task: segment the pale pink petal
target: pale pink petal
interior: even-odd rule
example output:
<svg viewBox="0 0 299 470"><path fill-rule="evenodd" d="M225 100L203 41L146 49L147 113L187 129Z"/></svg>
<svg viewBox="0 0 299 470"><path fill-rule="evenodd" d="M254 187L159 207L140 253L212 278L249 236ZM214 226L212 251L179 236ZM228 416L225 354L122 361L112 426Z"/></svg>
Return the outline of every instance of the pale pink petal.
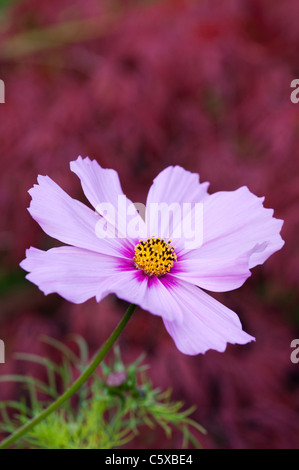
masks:
<svg viewBox="0 0 299 470"><path fill-rule="evenodd" d="M90 160L87 156L86 158L78 157L77 161L71 161L70 166L71 170L80 178L83 191L89 201L99 214L100 214L113 226L117 228L116 235L131 238L140 238L141 231L142 229L144 234L144 223L142 219L139 215L134 205L124 194L122 190L117 172L112 169L103 169L96 160ZM138 233L131 233L128 223L134 220L140 225Z"/></svg>
<svg viewBox="0 0 299 470"><path fill-rule="evenodd" d="M174 202L181 203L187 202L194 203L203 201L208 195L207 190L210 183L200 183L198 173L192 173L179 166L169 166L161 172L159 174L154 180L147 197L147 204L152 202L156 203L163 202L170 203Z"/></svg>
<svg viewBox="0 0 299 470"><path fill-rule="evenodd" d="M241 286L251 274L251 273L248 267L248 255L243 255L237 258L231 258L227 257L217 258L212 257L208 258L193 257L192 251L187 253L175 263L171 271L171 276L187 281L204 289L216 292L221 292L233 290Z"/></svg>
<svg viewBox="0 0 299 470"><path fill-rule="evenodd" d="M133 269L128 266L127 270L123 270L119 273L115 273L112 278L107 278L104 284L101 285L100 293L96 300L100 301L104 292L105 295L112 293L116 294L120 298L130 303L137 304L142 308L155 315L161 316L163 319L174 320L178 323L182 321L184 308L175 301L173 292L174 286L172 280L166 277L158 278L154 276L150 277L146 275L141 271Z"/></svg>
<svg viewBox="0 0 299 470"><path fill-rule="evenodd" d="M193 208L194 204L202 202L209 196L207 192L209 183L200 183L198 174L187 171L181 167L177 166L170 166L164 170L155 178L147 196L146 207L146 219L148 236L154 234L157 236L174 239L184 237L183 233L178 237L173 235L177 227L181 222L183 213L188 207ZM159 211L162 214L160 222L158 215ZM156 204L160 204L159 210Z"/></svg>
<svg viewBox="0 0 299 470"><path fill-rule="evenodd" d="M262 263L272 254L282 248L284 242L279 234L284 221L273 218L273 210L264 208L263 205L264 198L257 197L251 193L247 187L242 187L235 191L214 193L204 201L203 236L203 245L191 253L193 259L200 259L204 262L208 263L210 259L223 258L227 257L228 259L237 258L244 255L248 255L248 264L250 268Z"/></svg>
<svg viewBox="0 0 299 470"><path fill-rule="evenodd" d="M168 332L172 337L178 349L185 354L194 355L205 352L212 349L222 352L225 350L227 343L238 344L245 344L255 339L243 331L239 318L234 312L217 301L197 287L180 280L173 291L175 301L184 309L183 323L179 323L175 321L164 320L165 326Z"/></svg>
<svg viewBox="0 0 299 470"><path fill-rule="evenodd" d="M119 258L92 252L83 249L72 247L64 247L54 248L47 251L43 251L32 247L26 251L26 257L19 265L24 269L30 273L25 277L38 286L46 295L52 293L57 293L67 300L76 303L81 303L99 294L101 289L101 285L107 277L117 274L122 268L122 260Z"/></svg>
<svg viewBox="0 0 299 470"><path fill-rule="evenodd" d="M109 238L99 238L96 233L96 228L101 217L79 201L73 199L58 186L52 179L47 176L38 176L38 183L29 190L32 200L28 210L32 216L39 224L46 233L52 237L57 239L64 243L97 252L120 256L125 256L129 246L127 241L123 239Z"/></svg>

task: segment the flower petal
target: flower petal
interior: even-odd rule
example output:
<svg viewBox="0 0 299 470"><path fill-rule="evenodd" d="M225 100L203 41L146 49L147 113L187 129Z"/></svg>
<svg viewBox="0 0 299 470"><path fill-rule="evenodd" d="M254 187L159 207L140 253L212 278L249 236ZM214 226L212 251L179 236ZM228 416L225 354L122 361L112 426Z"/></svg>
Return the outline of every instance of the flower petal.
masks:
<svg viewBox="0 0 299 470"><path fill-rule="evenodd" d="M135 219L141 227L139 229L144 231L144 223L142 219L139 215L134 205L124 194L122 190L117 172L112 169L103 169L96 160L91 160L87 157L83 159L79 156L77 160L70 163L71 170L80 178L83 191L89 201L99 214L103 215L108 222L117 229L116 235L124 237L128 236L136 239L140 237L140 233L130 233L128 225L129 220ZM104 209L109 205L109 210Z"/></svg>
<svg viewBox="0 0 299 470"><path fill-rule="evenodd" d="M243 255L237 258L230 258L226 257L218 258L199 258L193 257L193 253L191 250L175 263L171 271L171 276L184 280L202 288L205 289L216 292L221 292L233 290L241 286L251 274L248 265L248 255Z"/></svg>
<svg viewBox="0 0 299 470"><path fill-rule="evenodd" d="M178 349L184 354L193 355L204 353L209 349L213 349L222 352L225 350L227 343L238 344L245 344L255 339L243 331L240 321L237 315L232 311L198 288L190 284L183 281L179 281L173 290L175 300L184 310L183 322L180 324L175 321L164 320L165 326L168 332L172 337Z"/></svg>
<svg viewBox="0 0 299 470"><path fill-rule="evenodd" d="M126 256L128 243L125 239L107 238L100 238L96 233L96 227L100 220L100 216L79 201L73 199L58 186L50 177L38 175L38 183L29 190L32 200L28 210L32 216L46 233L52 237L57 239L64 243L97 252L120 256Z"/></svg>
<svg viewBox="0 0 299 470"><path fill-rule="evenodd" d="M72 247L60 247L44 251L32 247L26 251L26 257L19 265L24 269L30 273L25 277L35 284L43 291L45 295L52 293L57 293L67 300L76 303L82 303L98 294L101 289L101 284L108 276L112 276L120 270L122 261L118 258L107 255L91 252L83 249Z"/></svg>
<svg viewBox="0 0 299 470"><path fill-rule="evenodd" d="M173 283L170 278L165 277L160 279L154 276L150 277L146 275L141 271L128 267L128 269L113 275L113 277L106 279L105 284L101 285L101 290L97 300L100 300L104 291L106 296L111 293L115 294L120 298L129 302L137 305L155 315L161 316L163 319L174 320L179 324L183 318L183 308L174 300L173 293Z"/></svg>
<svg viewBox="0 0 299 470"><path fill-rule="evenodd" d="M284 222L273 217L273 210L264 208L263 205L264 198L260 198L251 193L247 187L242 187L235 191L214 193L204 202L203 233L203 245L192 252L192 258L206 260L220 258L237 258L245 254L248 256L249 268L253 267L264 262L270 255L282 248L284 242L279 233Z"/></svg>
<svg viewBox="0 0 299 470"><path fill-rule="evenodd" d="M187 202L194 203L203 201L208 195L207 190L210 183L199 183L199 175L196 173L192 173L179 166L169 166L161 172L159 174L154 180L147 197L147 204L154 202L154 203L165 202L170 204L174 202L181 203Z"/></svg>
<svg viewBox="0 0 299 470"><path fill-rule="evenodd" d="M193 207L195 203L199 203L204 201L209 196L207 190L210 183L200 183L198 174L187 171L181 167L177 166L170 166L164 170L155 178L147 196L146 209L146 219L148 236L154 234L161 237L177 239L173 234L179 224L181 224L183 213L187 206ZM159 220L158 210L161 214L161 224ZM157 204L161 204L159 210Z"/></svg>

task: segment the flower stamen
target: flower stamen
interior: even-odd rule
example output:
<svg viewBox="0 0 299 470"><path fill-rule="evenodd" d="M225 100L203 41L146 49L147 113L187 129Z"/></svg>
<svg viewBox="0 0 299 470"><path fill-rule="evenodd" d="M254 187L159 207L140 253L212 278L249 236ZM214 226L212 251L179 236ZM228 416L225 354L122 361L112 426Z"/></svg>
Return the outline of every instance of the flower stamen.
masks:
<svg viewBox="0 0 299 470"><path fill-rule="evenodd" d="M133 259L137 269L142 269L148 276L161 276L169 272L173 266L175 261L177 261L177 256L175 252L175 246L171 245L171 239L167 242L163 239L153 237L145 241L141 240L139 242L135 247L135 255Z"/></svg>

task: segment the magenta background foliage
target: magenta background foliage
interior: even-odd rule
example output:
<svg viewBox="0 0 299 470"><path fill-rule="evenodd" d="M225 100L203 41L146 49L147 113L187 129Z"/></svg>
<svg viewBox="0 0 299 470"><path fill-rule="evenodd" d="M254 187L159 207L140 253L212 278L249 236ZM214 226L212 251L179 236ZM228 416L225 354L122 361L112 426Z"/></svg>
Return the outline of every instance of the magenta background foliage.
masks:
<svg viewBox="0 0 299 470"><path fill-rule="evenodd" d="M159 319L139 310L121 338L120 344L126 361L134 359L145 349L155 386L173 388L175 398L198 406L194 416L209 432L201 441L206 448L299 448L299 365L290 361L290 342L299 336L298 286L299 270L298 232L299 228L299 106L290 101L290 82L299 76L298 0L235 0L105 1L87 0L83 2L66 0L47 2L24 0L12 5L0 20L0 77L6 84L6 104L0 104L0 221L0 337L6 342L6 364L0 366L0 373L15 372L41 375L40 367L18 363L12 358L15 351L52 355L52 350L39 342L42 332L65 341L71 332L83 335L93 351L106 339L125 309L125 304L112 296L97 305L94 299L82 305L72 305L53 295L46 297L24 279L25 273L17 267L29 245L45 249L58 244L43 233L27 212L30 199L27 191L35 183L37 174L48 174L71 195L85 202L78 179L69 170L69 162L79 155L93 157L103 166L117 169L124 190L133 201L144 202L152 180L165 166L177 164L201 175L201 181L211 181L210 191L232 190L244 185L259 196L265 196L265 206L275 208L275 216L286 220L281 233L286 242L283 249L253 271L253 275L241 289L216 297L238 313L246 331L256 337L256 342L245 346L229 346L223 355L212 350L203 356L187 357L178 352ZM30 31L39 28L41 32L58 23L67 25L56 36L56 47L43 48L41 35L30 41ZM147 432L133 445L154 448L180 446L176 436L169 442ZM17 386L0 384L0 399L17 397L20 392ZM65 41L71 21L81 21L80 35ZM85 26L88 18L94 18L93 26ZM33 51L26 50L26 44L33 45Z"/></svg>

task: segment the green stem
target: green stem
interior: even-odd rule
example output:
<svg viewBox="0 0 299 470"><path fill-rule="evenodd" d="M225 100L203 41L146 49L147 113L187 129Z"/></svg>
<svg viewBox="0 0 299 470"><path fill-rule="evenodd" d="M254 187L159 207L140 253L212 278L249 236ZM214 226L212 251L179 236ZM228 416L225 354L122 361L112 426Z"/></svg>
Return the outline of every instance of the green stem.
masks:
<svg viewBox="0 0 299 470"><path fill-rule="evenodd" d="M121 333L131 317L137 305L131 304L127 310L127 311L111 335L92 361L79 378L75 381L71 387L64 392L61 396L38 415L29 421L0 443L0 449L6 448L26 433L57 409L79 389L93 373L109 351Z"/></svg>

